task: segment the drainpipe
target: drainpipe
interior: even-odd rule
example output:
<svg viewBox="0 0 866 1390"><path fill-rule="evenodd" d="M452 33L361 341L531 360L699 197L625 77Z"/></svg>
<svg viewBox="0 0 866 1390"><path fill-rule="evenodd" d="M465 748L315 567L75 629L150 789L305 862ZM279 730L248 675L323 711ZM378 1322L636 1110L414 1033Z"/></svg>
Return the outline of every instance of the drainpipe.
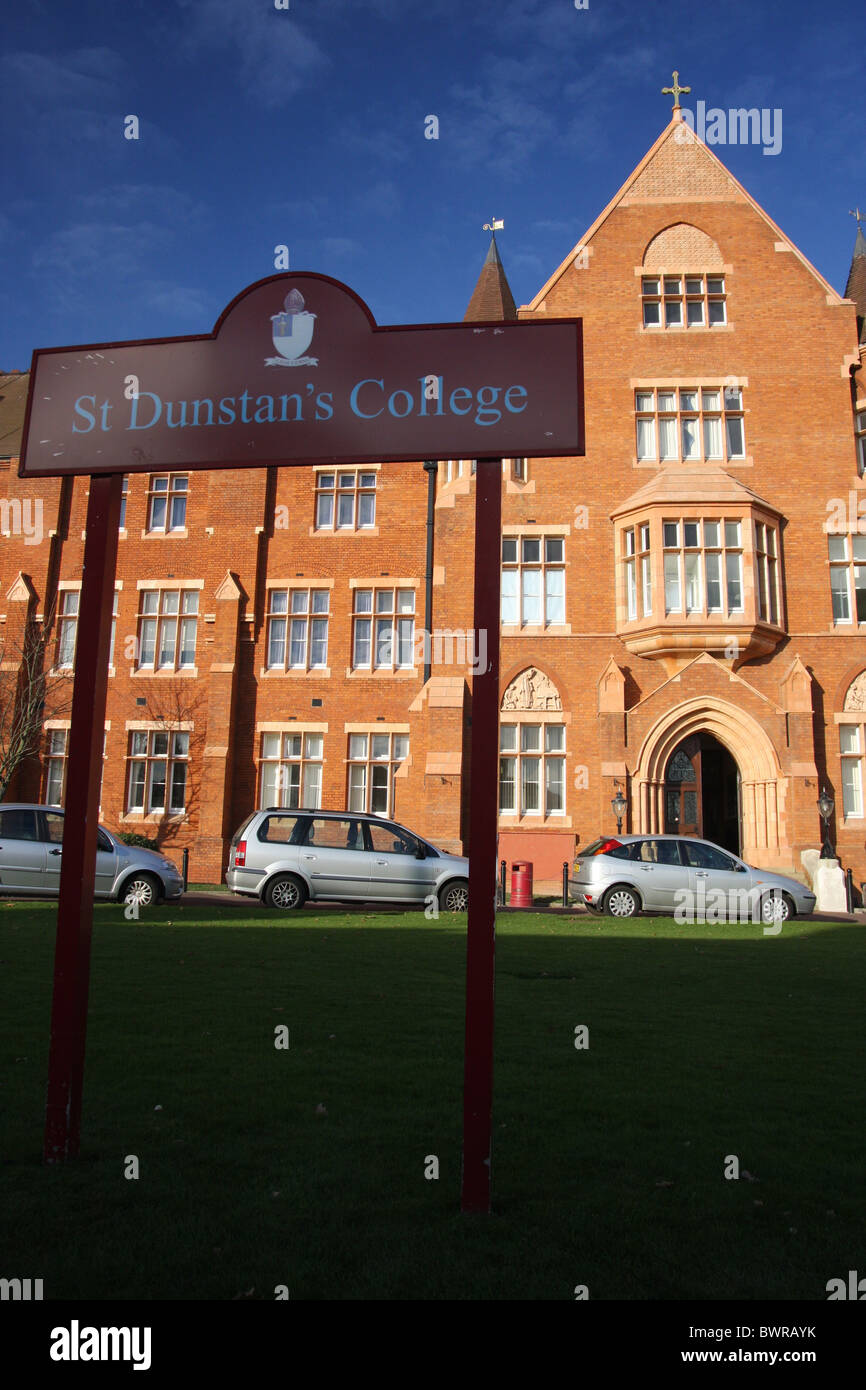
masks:
<svg viewBox="0 0 866 1390"><path fill-rule="evenodd" d="M423 467L428 477L426 534L425 593L425 605L424 628L426 637L423 676L424 686L429 681L431 673L432 637L433 573L435 490L438 465L437 460L426 460Z"/></svg>

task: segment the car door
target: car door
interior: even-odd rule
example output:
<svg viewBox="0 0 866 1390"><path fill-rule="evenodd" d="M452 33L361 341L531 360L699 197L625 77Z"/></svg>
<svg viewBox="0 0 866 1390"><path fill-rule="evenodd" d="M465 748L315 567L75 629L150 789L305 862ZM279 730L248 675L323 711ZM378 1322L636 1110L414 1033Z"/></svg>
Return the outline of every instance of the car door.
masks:
<svg viewBox="0 0 866 1390"><path fill-rule="evenodd" d="M44 811L40 813L42 825L42 837L45 847L45 879L47 891L59 896L64 826L64 813L55 811ZM94 894L98 899L110 896L116 874L117 858L114 846L107 834L98 827Z"/></svg>
<svg viewBox="0 0 866 1390"><path fill-rule="evenodd" d="M0 887L5 891L26 894L46 893L45 873L46 847L40 837L36 810L31 808L14 808L0 808Z"/></svg>
<svg viewBox="0 0 866 1390"><path fill-rule="evenodd" d="M313 898L369 899L372 856L367 848L363 832L363 823L356 817L312 817L308 821L305 835L299 847L299 863L310 884Z"/></svg>
<svg viewBox="0 0 866 1390"><path fill-rule="evenodd" d="M646 885L645 908L673 913L681 899L676 896L689 889L689 871L680 858L678 839L649 838L644 844L641 856L647 870L643 881Z"/></svg>
<svg viewBox="0 0 866 1390"><path fill-rule="evenodd" d="M386 822L367 822L365 827L371 852L371 894L379 899L401 901L422 901L434 892L437 873L437 860L427 856L425 848L413 835L396 825ZM418 857L419 848L425 851L422 857Z"/></svg>
<svg viewBox="0 0 866 1390"><path fill-rule="evenodd" d="M693 900L697 920L712 920L749 920L751 904L748 893L752 885L752 875L748 869L718 847L700 840L689 839L682 841L683 854L689 867L689 887L694 896Z"/></svg>

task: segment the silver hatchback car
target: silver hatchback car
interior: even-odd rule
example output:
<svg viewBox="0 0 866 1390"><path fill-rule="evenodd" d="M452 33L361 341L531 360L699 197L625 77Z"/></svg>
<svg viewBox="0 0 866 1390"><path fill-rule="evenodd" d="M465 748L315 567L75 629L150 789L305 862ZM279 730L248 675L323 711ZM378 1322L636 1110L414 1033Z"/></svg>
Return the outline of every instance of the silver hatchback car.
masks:
<svg viewBox="0 0 866 1390"><path fill-rule="evenodd" d="M64 811L58 807L6 802L0 804L0 894L19 896L57 896L59 892L64 820ZM100 825L98 831L94 896L98 899L114 899L149 907L160 899L175 900L183 894L183 880L176 866L170 859L148 849L129 847Z"/></svg>
<svg viewBox="0 0 866 1390"><path fill-rule="evenodd" d="M447 911L464 911L468 906L468 859L447 854L397 823L366 813L271 807L251 813L233 835L225 880L231 890L241 895L258 897L268 906L284 910L299 909L308 899L421 905L426 902Z"/></svg>
<svg viewBox="0 0 866 1390"><path fill-rule="evenodd" d="M771 871L755 868L709 841L690 837L667 835L620 835L598 838L576 857L569 893L591 910L626 919L642 911L673 913L679 921L784 921L796 915L811 915L816 903L815 895L800 882Z"/></svg>

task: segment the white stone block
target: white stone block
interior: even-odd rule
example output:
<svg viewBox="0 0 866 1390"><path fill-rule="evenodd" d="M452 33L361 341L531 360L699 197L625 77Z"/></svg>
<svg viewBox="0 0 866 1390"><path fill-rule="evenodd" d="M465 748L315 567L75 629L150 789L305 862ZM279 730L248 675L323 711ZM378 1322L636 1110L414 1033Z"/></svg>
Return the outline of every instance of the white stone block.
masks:
<svg viewBox="0 0 866 1390"><path fill-rule="evenodd" d="M845 877L838 860L825 860L819 862L813 882L813 890L816 894L816 912L835 912L848 913L847 905Z"/></svg>

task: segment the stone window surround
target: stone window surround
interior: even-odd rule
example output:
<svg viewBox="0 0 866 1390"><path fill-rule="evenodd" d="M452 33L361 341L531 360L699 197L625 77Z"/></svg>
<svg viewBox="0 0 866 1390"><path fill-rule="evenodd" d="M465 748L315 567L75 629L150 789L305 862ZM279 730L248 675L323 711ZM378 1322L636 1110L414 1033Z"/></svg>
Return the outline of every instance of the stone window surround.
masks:
<svg viewBox="0 0 866 1390"><path fill-rule="evenodd" d="M136 590L159 589L204 590L206 582L202 579L158 578L148 578L136 580ZM165 679L169 678L196 679L199 675L199 667L195 666L168 670L139 669L135 667L129 667L129 676L134 679ZM138 619L140 615L136 613L136 638L138 633ZM201 618L202 614L197 612L196 617Z"/></svg>
<svg viewBox="0 0 866 1390"><path fill-rule="evenodd" d="M832 719L837 728L837 744L835 752L841 766L842 758L849 755L843 755L839 746L838 726L845 725L859 726L861 730L859 762L861 769L861 798L866 792L866 743L866 710L835 712ZM861 832L866 816L866 804L864 804L863 813L859 816L845 817L840 780L839 794L836 805L840 825L844 829L850 828Z"/></svg>
<svg viewBox="0 0 866 1390"><path fill-rule="evenodd" d="M477 460L461 459L438 460L437 481L437 494L456 492L466 495L475 476L473 465ZM530 463L534 460L523 456L524 479L516 478L514 470L516 458L503 456L502 461L503 478L507 494L534 494L536 490L536 480L530 478ZM447 477L447 470L451 466L453 476Z"/></svg>
<svg viewBox="0 0 866 1390"><path fill-rule="evenodd" d="M634 268L634 273L640 282L644 279L659 279L661 287L660 299L663 307L665 296L663 290L664 277L678 277L683 284L683 293L679 298L685 303L686 297L684 283L687 276L693 278L700 276L706 281L707 276L722 277L726 283L723 297L725 304L726 320L724 324L711 325L707 322L689 327L685 321L681 324L668 326L663 322L657 325L647 325L642 322L644 297L641 293L641 321L637 332L642 334L675 333L688 332L693 334L703 332L716 334L733 331L735 326L727 318L729 302L728 276L733 274L733 265L726 264L721 267L699 269L695 266L688 270L679 269L675 267L659 268L654 267L650 269L643 265ZM706 302L707 294L705 287L703 297ZM638 287L642 289L642 282Z"/></svg>
<svg viewBox="0 0 866 1390"><path fill-rule="evenodd" d="M133 825L158 825L162 823L178 824L188 818L188 810L155 812L131 811L124 809L117 817L119 823ZM179 720L168 723L164 720L139 720L125 720L124 731L127 735L131 732L194 732L194 721ZM129 742L127 737L127 749L124 753L124 783L123 802L124 808L129 795L128 778L128 765L130 761ZM192 758L190 753L185 761L188 768L192 766ZM167 762L172 762L169 754Z"/></svg>
<svg viewBox="0 0 866 1390"><path fill-rule="evenodd" d="M638 464L678 467L713 465L723 468L735 464L742 464L748 458L745 441L745 409L744 389L729 379L722 386L688 383L677 388L665 387L642 387L635 392L634 413L637 440L639 423L652 422L654 456L640 457L636 441L635 453ZM676 455L662 457L662 422L673 423L677 447ZM719 452L713 455L705 453L705 433L707 422L717 422L719 429ZM729 452L729 421L740 421L743 449L743 454ZM684 450L684 429L687 421L693 425L699 452L688 457ZM658 399L663 392L675 397L673 409L661 409ZM719 403L717 407L705 407L703 397L709 391L718 393ZM741 403L735 407L726 405L726 394L729 390L737 392ZM639 408L637 397L642 394L651 395L653 400L650 408ZM686 392L698 398L694 407L684 408L681 397Z"/></svg>
<svg viewBox="0 0 866 1390"><path fill-rule="evenodd" d="M82 580L59 580L57 584L58 597L61 592L73 591L80 591L82 587ZM74 678L74 668L69 667L57 668L53 666L48 674L63 676ZM115 579L114 588L116 597L123 590L124 584L123 579ZM116 673L116 665L113 663L108 666L108 676L113 677ZM62 616L58 610L56 621L59 621ZM119 615L113 615L114 622Z"/></svg>
<svg viewBox="0 0 866 1390"><path fill-rule="evenodd" d="M727 386L739 389L744 393L742 415L744 427L751 410L747 404L745 394L749 387L749 376L729 374L723 377L701 374L699 382L694 376L631 378L628 383L631 394L630 412L632 420L636 420L635 391L696 389L699 393L702 389L723 389ZM643 460L637 458L636 433L633 429L634 451L631 461L633 468L660 470L673 461ZM749 453L747 445L745 457L719 462L726 470L754 466L754 456ZM706 467L706 461L686 460L675 466L687 468L692 461L696 467Z"/></svg>
<svg viewBox="0 0 866 1390"><path fill-rule="evenodd" d="M333 592L335 585L335 580L296 575L293 579L266 579L265 587L267 592L273 589L298 590L327 589ZM280 679L289 678L310 680L319 677L327 679L332 675L330 666L303 669L297 668L271 668L263 666L259 668L259 679ZM267 619L269 615L270 598L266 598L266 608L264 628L265 634L264 643L267 654L268 634ZM329 613L325 615L329 619L334 616L333 608L329 606ZM331 632L329 627L328 640L330 645ZM284 616L292 618L290 613Z"/></svg>
<svg viewBox="0 0 866 1390"><path fill-rule="evenodd" d="M71 726L71 718L53 718L43 722L43 731L47 733L54 731L69 733ZM42 760L43 766L40 772L40 781L45 790L43 794L47 797L47 785L48 763L52 760L56 761L61 760L61 755L52 755L47 751ZM69 750L67 737L64 743L64 750L62 756L64 767L62 777L65 798L66 770ZM104 730L106 734L111 731L111 720L104 720ZM102 809L100 804L97 811L101 817ZM102 786L103 778L100 782L100 803Z"/></svg>
<svg viewBox="0 0 866 1390"><path fill-rule="evenodd" d="M391 756L388 761L388 790L389 810L385 813L365 812L369 814L381 814L384 820L397 820L394 808L395 794L394 782L399 778L405 778L412 764L411 741L411 729L409 724L383 721L344 722L345 749L346 807L350 799L350 768L363 765L367 770L365 777L365 796L369 803L372 789L372 778L370 770L377 762L372 756L372 746L368 741L368 753L366 759L354 759L349 756L350 738L352 734L367 736L369 741L375 734L388 734L390 741ZM395 763L393 756L393 739L394 735L404 735L409 741L409 750L403 759ZM378 760L379 766L385 766L384 760Z"/></svg>
<svg viewBox="0 0 866 1390"><path fill-rule="evenodd" d="M377 668L373 667L346 667L345 674L347 679L356 680L363 679L408 680L417 679L418 669L414 664L410 667ZM392 589L407 588L420 589L421 580L417 578L407 578L382 574L372 578L349 578L350 592L356 589ZM356 616L369 616L375 620L376 615L374 610L370 615L355 615L353 598L350 613L352 650L354 654L354 620ZM416 604L412 616L416 622L415 633L417 637L418 603L416 594Z"/></svg>
<svg viewBox="0 0 866 1390"><path fill-rule="evenodd" d="M190 492L188 472L159 471L147 475L148 481L145 518L148 526L140 531L140 540L173 538L178 539L186 539L189 535L186 518ZM185 522L184 526L176 528L166 526L153 528L149 525L152 502L156 497L164 497L166 504L166 522L170 517L171 506L175 496L183 496L187 505L184 510ZM154 492L153 483L155 478L167 478L168 484L165 493ZM185 478L187 483L186 489L175 492L172 485L175 478ZM126 534L128 528L123 528L123 533Z"/></svg>
<svg viewBox="0 0 866 1390"><path fill-rule="evenodd" d="M324 769L325 761L325 741L330 728L327 722L284 719L277 721L257 721L255 726L256 744L255 764L256 772L256 803L258 809L266 809L258 804L262 799L262 771L266 763L282 763L292 761L302 769L301 780L303 785L303 768L309 761ZM262 754L262 737L266 734L296 734L302 737L307 734L322 734L322 759L307 759L304 755L304 746L302 740L302 756L298 759L284 759L281 753L278 759L265 759Z"/></svg>
<svg viewBox="0 0 866 1390"><path fill-rule="evenodd" d="M308 528L308 536L317 538L330 537L354 537L367 536L378 537L380 533L379 524L369 527L341 527L333 526L319 528L314 524ZM377 462L371 463L346 465L341 468L335 465L314 465L314 510L317 506L317 498L319 494L318 477L319 473L335 473L352 471L357 474L371 472L379 474L383 464ZM380 491L380 480L377 475L375 494L378 498ZM358 488L356 483L353 495L357 498ZM334 493L335 499L340 489L335 487Z"/></svg>
<svg viewBox="0 0 866 1390"><path fill-rule="evenodd" d="M829 552L829 539L836 539L836 533L827 532L828 542L824 564L827 574L827 585L830 593L831 613L831 620L827 627L827 632L837 636L861 636L866 629L866 621L858 620L856 609L857 602L853 570L857 567L863 567L863 562L856 561L853 557L853 545L847 543L852 533L848 532L841 533L841 538L846 539L846 549L847 559L843 561L831 560ZM848 596L850 615L848 622L834 620L832 616L832 590L830 586L830 569L845 569L848 575Z"/></svg>
<svg viewBox="0 0 866 1390"><path fill-rule="evenodd" d="M504 753L500 750L497 755L497 825L502 830L573 829L573 819L568 813L569 764L573 762L574 752L567 747L568 731L572 724L572 714L563 710L500 710L499 723L519 727L524 724L541 725L551 724L564 728L566 746L561 753L546 755L542 750L539 754L527 753L526 756L537 756L541 758L561 756L564 762L563 791L564 808L561 812L547 812L542 808L538 812L522 813L519 808L519 787L515 778L516 795L518 802L518 808L512 812L499 810L499 760L504 756L513 756L518 763L519 778L519 760L524 755L520 749L520 733L517 737L518 751L512 754Z"/></svg>
<svg viewBox="0 0 866 1390"><path fill-rule="evenodd" d="M543 539L545 536L567 538L572 534L570 525L533 523L531 524L503 525L501 529L501 538L514 538L529 537ZM501 624L501 638L511 637L524 638L571 636L572 632L571 623L566 623L546 625L537 625ZM563 571L566 573L572 562L567 558L567 546L563 545Z"/></svg>

